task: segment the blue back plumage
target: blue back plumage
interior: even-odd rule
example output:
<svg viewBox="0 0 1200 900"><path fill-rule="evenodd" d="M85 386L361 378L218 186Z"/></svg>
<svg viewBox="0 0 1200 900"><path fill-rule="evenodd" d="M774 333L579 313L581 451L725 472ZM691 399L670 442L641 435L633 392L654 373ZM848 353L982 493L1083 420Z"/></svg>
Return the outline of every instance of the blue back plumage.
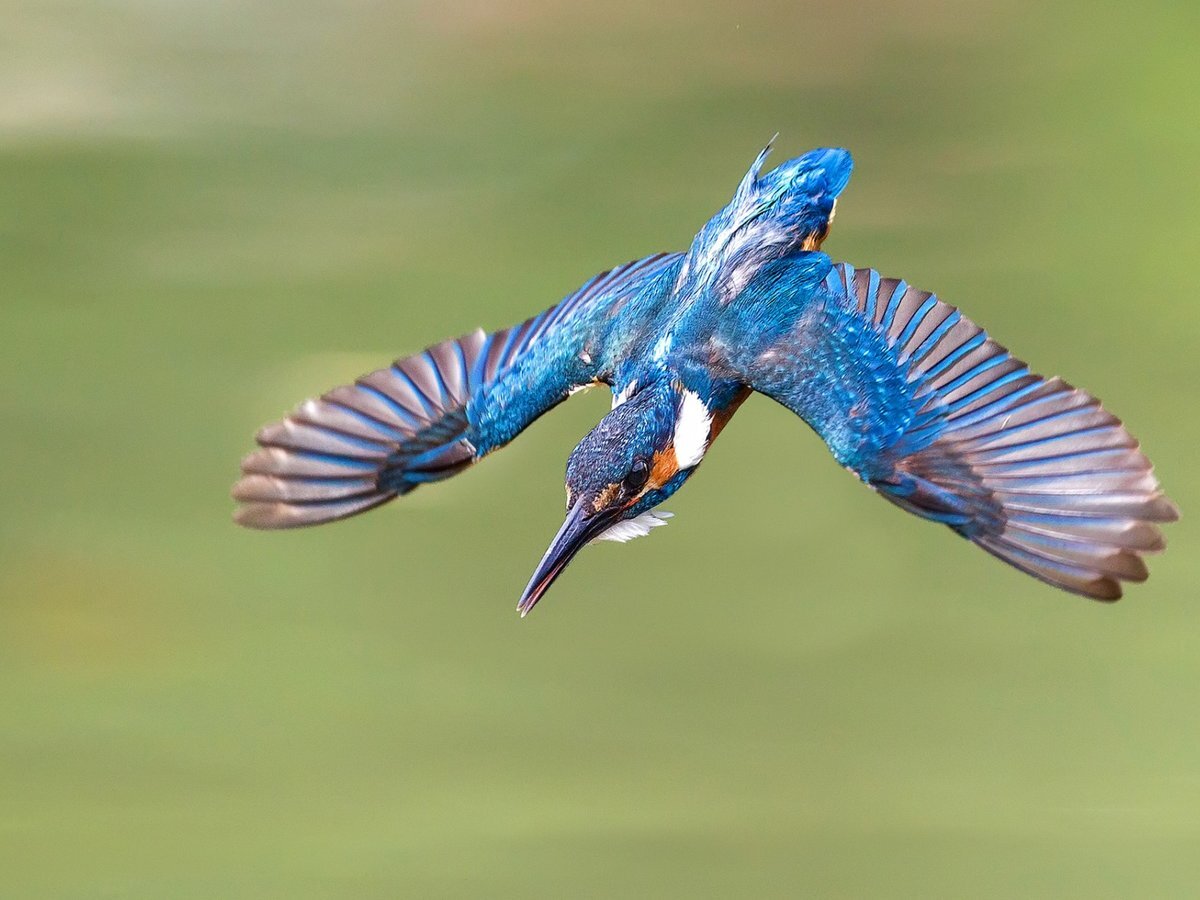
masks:
<svg viewBox="0 0 1200 900"><path fill-rule="evenodd" d="M738 294L764 265L800 250L817 248L826 235L837 198L849 181L853 163L848 151L841 149L819 149L788 161L764 175L759 174L770 149L769 145L760 153L740 183L730 203L718 213L698 233L684 261L680 283L689 294L711 293L718 301L726 302Z"/></svg>

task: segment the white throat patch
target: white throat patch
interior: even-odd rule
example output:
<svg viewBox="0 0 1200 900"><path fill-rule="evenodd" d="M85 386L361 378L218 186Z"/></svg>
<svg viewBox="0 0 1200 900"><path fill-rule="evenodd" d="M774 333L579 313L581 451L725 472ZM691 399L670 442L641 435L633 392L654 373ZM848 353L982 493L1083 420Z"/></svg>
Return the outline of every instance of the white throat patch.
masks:
<svg viewBox="0 0 1200 900"><path fill-rule="evenodd" d="M677 464L680 469L692 468L700 462L707 450L711 425L711 413L697 394L689 390L684 390L678 419L675 424L673 441Z"/></svg>
<svg viewBox="0 0 1200 900"><path fill-rule="evenodd" d="M662 511L648 511L634 518L618 522L597 536L594 540L606 540L620 542L625 542L648 534L651 529L668 524L667 519L673 517L673 513Z"/></svg>

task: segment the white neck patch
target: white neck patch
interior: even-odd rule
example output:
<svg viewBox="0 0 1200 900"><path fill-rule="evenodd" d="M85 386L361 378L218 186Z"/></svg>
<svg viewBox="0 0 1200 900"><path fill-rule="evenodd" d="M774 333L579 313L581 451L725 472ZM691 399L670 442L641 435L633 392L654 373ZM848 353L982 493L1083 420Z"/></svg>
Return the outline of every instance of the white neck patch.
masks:
<svg viewBox="0 0 1200 900"><path fill-rule="evenodd" d="M707 450L711 426L711 413L697 394L689 390L684 390L678 419L676 420L673 441L677 464L680 469L692 468L700 462Z"/></svg>
<svg viewBox="0 0 1200 900"><path fill-rule="evenodd" d="M620 542L625 542L648 534L651 529L668 524L667 519L673 517L673 513L662 511L657 512L648 511L632 519L619 521L597 536L594 540L606 540Z"/></svg>

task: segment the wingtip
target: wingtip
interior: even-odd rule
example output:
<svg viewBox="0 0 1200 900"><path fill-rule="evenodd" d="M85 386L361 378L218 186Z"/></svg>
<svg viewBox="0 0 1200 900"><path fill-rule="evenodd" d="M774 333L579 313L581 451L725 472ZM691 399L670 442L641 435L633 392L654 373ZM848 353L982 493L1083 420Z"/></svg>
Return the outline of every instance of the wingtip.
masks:
<svg viewBox="0 0 1200 900"><path fill-rule="evenodd" d="M1165 495L1160 495L1160 511L1163 518L1159 519L1160 522L1175 522L1181 520L1181 511L1178 505Z"/></svg>
<svg viewBox="0 0 1200 900"><path fill-rule="evenodd" d="M1111 604L1118 602L1123 598L1124 594L1120 582L1112 582L1113 587L1105 592L1085 595L1090 599L1100 603Z"/></svg>

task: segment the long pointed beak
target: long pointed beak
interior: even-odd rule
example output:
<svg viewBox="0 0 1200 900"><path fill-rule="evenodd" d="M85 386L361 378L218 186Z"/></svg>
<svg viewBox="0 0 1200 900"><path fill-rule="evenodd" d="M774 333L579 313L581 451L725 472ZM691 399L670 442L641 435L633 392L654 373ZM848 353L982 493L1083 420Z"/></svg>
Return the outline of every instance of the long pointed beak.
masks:
<svg viewBox="0 0 1200 900"><path fill-rule="evenodd" d="M522 618L528 614L574 557L588 542L610 524L616 514L605 511L591 513L582 497L567 513L566 518L543 557L525 589L517 607Z"/></svg>

